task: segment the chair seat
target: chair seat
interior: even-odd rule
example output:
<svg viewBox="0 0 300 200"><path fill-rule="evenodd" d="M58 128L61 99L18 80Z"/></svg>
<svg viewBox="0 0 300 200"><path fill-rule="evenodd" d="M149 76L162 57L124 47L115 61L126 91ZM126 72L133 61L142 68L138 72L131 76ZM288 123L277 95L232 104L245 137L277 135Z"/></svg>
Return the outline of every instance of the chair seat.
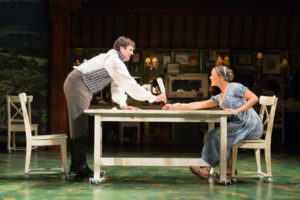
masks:
<svg viewBox="0 0 300 200"><path fill-rule="evenodd" d="M243 140L238 143L264 143L267 141L260 139L256 140Z"/></svg>
<svg viewBox="0 0 300 200"><path fill-rule="evenodd" d="M23 124L11 124L11 128L10 130L12 131L25 132L25 125ZM36 130L38 128L38 124L30 124L32 130Z"/></svg>
<svg viewBox="0 0 300 200"><path fill-rule="evenodd" d="M266 149L268 146L266 141L261 139L257 140L243 140L236 144L235 146L239 148L257 149Z"/></svg>
<svg viewBox="0 0 300 200"><path fill-rule="evenodd" d="M45 140L60 139L65 139L67 138L66 134L54 134L52 135L44 135L32 136L32 140Z"/></svg>

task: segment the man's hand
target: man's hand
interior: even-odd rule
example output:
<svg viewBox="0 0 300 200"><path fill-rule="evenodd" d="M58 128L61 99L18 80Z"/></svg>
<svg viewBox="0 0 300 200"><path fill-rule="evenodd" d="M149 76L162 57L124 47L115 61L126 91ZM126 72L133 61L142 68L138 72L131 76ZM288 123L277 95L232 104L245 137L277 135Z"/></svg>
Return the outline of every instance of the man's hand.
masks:
<svg viewBox="0 0 300 200"><path fill-rule="evenodd" d="M141 110L141 109L136 107L130 106L122 106L121 109L124 110Z"/></svg>
<svg viewBox="0 0 300 200"><path fill-rule="evenodd" d="M163 94L161 94L157 96L155 102L158 102L163 101L165 104L167 100L167 97Z"/></svg>

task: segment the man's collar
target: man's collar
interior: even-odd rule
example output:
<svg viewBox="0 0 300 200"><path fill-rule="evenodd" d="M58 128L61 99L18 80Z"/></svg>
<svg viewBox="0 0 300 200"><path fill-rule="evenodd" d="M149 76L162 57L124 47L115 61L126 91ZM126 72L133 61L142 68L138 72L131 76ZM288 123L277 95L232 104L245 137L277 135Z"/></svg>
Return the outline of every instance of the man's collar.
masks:
<svg viewBox="0 0 300 200"><path fill-rule="evenodd" d="M125 60L125 56L119 51L117 51L120 59L124 62Z"/></svg>

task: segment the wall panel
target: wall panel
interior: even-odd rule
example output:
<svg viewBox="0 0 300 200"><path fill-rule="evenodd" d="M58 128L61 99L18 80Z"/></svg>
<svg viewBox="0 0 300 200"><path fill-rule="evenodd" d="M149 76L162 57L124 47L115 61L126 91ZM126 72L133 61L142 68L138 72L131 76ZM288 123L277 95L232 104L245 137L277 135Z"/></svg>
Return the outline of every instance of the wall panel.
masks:
<svg viewBox="0 0 300 200"><path fill-rule="evenodd" d="M127 31L127 32L126 36L133 39L133 40L137 40L138 36L138 30L139 28L138 23L138 19L136 15L129 15L128 17L127 28L128 26ZM118 36L114 37L117 38L117 37Z"/></svg>
<svg viewBox="0 0 300 200"><path fill-rule="evenodd" d="M209 48L217 48L219 41L219 34L218 32L220 31L218 27L219 20L217 19L219 19L217 15L211 15L209 19L209 34L207 40L208 38L209 44Z"/></svg>
<svg viewBox="0 0 300 200"><path fill-rule="evenodd" d="M197 43L196 43L198 48L202 47L203 48L208 48L208 41L207 39L209 35L209 16L205 15L199 15L197 18Z"/></svg>
<svg viewBox="0 0 300 200"><path fill-rule="evenodd" d="M231 16L222 16L221 21L221 26L220 30L217 34L219 35L220 40L219 44L219 48L228 48L228 47L231 43L232 29Z"/></svg>
<svg viewBox="0 0 300 200"><path fill-rule="evenodd" d="M126 25L128 24L127 21L128 21L127 16L122 14L121 16L120 14L116 16L115 31L116 29L116 37L123 36L121 35L126 35L128 26Z"/></svg>
<svg viewBox="0 0 300 200"><path fill-rule="evenodd" d="M288 44L287 42L288 40L287 41L288 34L287 30L289 30L289 17L287 16L281 16L279 20L280 20L279 25L279 30L277 42L278 42L278 48L287 48Z"/></svg>
<svg viewBox="0 0 300 200"><path fill-rule="evenodd" d="M186 36L185 32L186 28L185 17L184 15L176 15L174 16L173 27L173 33L172 31L173 39L171 45L172 48L184 48L185 46L185 36Z"/></svg>
<svg viewBox="0 0 300 200"><path fill-rule="evenodd" d="M278 16L277 16L271 15L273 16L268 16L267 21L266 39L265 43L265 47L268 48L277 48L277 40L279 31L279 27L277 22L279 22L279 20Z"/></svg>
<svg viewBox="0 0 300 200"><path fill-rule="evenodd" d="M300 48L300 20L299 22L300 18L300 15L296 16L293 16L291 19L291 25L289 31L289 38L290 36L289 44L289 48Z"/></svg>
<svg viewBox="0 0 300 200"><path fill-rule="evenodd" d="M103 33L104 31L104 18L102 16L98 15L94 15L93 25L92 30L94 32L93 36L94 40L93 38L94 45L93 43L92 47L97 47L99 48L104 47Z"/></svg>
<svg viewBox="0 0 300 200"><path fill-rule="evenodd" d="M185 47L188 48L196 48L196 37L199 37L195 34L197 34L196 29L196 19L195 21L196 16L194 15L188 15L186 18L186 32L185 43L186 43Z"/></svg>
<svg viewBox="0 0 300 200"><path fill-rule="evenodd" d="M116 20L115 19L115 15L106 15L108 16L104 16L104 33L103 31L104 39L104 43L105 47L110 48L112 47L113 43L116 38L115 33L115 24Z"/></svg>
<svg viewBox="0 0 300 200"><path fill-rule="evenodd" d="M161 35L161 48L169 48L171 46L171 42L173 39L172 35L173 29L173 25L172 21L173 17L170 15L163 15L162 18L161 22L162 24L160 33Z"/></svg>
<svg viewBox="0 0 300 200"><path fill-rule="evenodd" d="M93 39L94 27L92 27L93 25L93 16L89 14L86 14L82 16L82 24L79 25L81 25L82 35L82 47L88 47L86 48L93 46L92 41L93 43Z"/></svg>
<svg viewBox="0 0 300 200"><path fill-rule="evenodd" d="M148 29L149 29L150 34L150 38L149 43L150 43L149 47L152 48L160 48L161 40L160 34L161 30L161 16L157 15L152 15L150 19L150 25Z"/></svg>
<svg viewBox="0 0 300 200"><path fill-rule="evenodd" d="M253 16L247 15L245 18L244 22L242 26L243 26L242 42L242 48L251 48L253 43L254 26L253 25Z"/></svg>
<svg viewBox="0 0 300 200"><path fill-rule="evenodd" d="M255 17L256 21L255 25L255 29L254 46L252 47L257 48L264 48L265 46L265 35L266 29L265 31L266 23L266 16L260 15L259 15Z"/></svg>
<svg viewBox="0 0 300 200"><path fill-rule="evenodd" d="M232 33L232 37L231 44L230 48L240 48L242 44L242 29L243 25L242 23L243 17L240 15L235 15L237 16L233 16L232 22L233 24Z"/></svg>
<svg viewBox="0 0 300 200"><path fill-rule="evenodd" d="M149 28L148 30L149 24L149 15L142 15L140 16L139 25L139 34L138 41L136 41L139 48L146 48L150 46L148 46L149 38Z"/></svg>
<svg viewBox="0 0 300 200"><path fill-rule="evenodd" d="M71 17L70 26L70 37L71 47L80 47L82 44L82 30L81 26L82 22L82 17L79 15L74 15Z"/></svg>
<svg viewBox="0 0 300 200"><path fill-rule="evenodd" d="M300 48L299 35L299 16L283 15L231 15L227 14L211 15L190 14L186 15L180 14L159 14L146 14L142 15L136 14L119 14L115 15L85 14L75 14L71 16L70 28L71 36L71 47L93 47L110 48L117 37L124 35L133 39L137 44L137 48L220 48L247 49L256 48L254 49L266 48L270 49L275 48Z"/></svg>

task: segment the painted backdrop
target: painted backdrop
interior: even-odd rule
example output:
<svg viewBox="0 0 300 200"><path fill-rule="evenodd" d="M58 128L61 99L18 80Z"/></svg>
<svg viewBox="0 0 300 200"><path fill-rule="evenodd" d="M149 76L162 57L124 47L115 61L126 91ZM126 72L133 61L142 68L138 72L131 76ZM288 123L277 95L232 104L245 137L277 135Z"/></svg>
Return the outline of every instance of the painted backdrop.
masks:
<svg viewBox="0 0 300 200"><path fill-rule="evenodd" d="M0 95L0 138L2 142L6 141L7 136L7 112L6 95L16 95L23 92L34 96L32 107L32 121L39 124L39 134L45 133L47 126L47 110L48 58L48 26L49 22L48 11L48 2L45 0L0 0Z"/></svg>

